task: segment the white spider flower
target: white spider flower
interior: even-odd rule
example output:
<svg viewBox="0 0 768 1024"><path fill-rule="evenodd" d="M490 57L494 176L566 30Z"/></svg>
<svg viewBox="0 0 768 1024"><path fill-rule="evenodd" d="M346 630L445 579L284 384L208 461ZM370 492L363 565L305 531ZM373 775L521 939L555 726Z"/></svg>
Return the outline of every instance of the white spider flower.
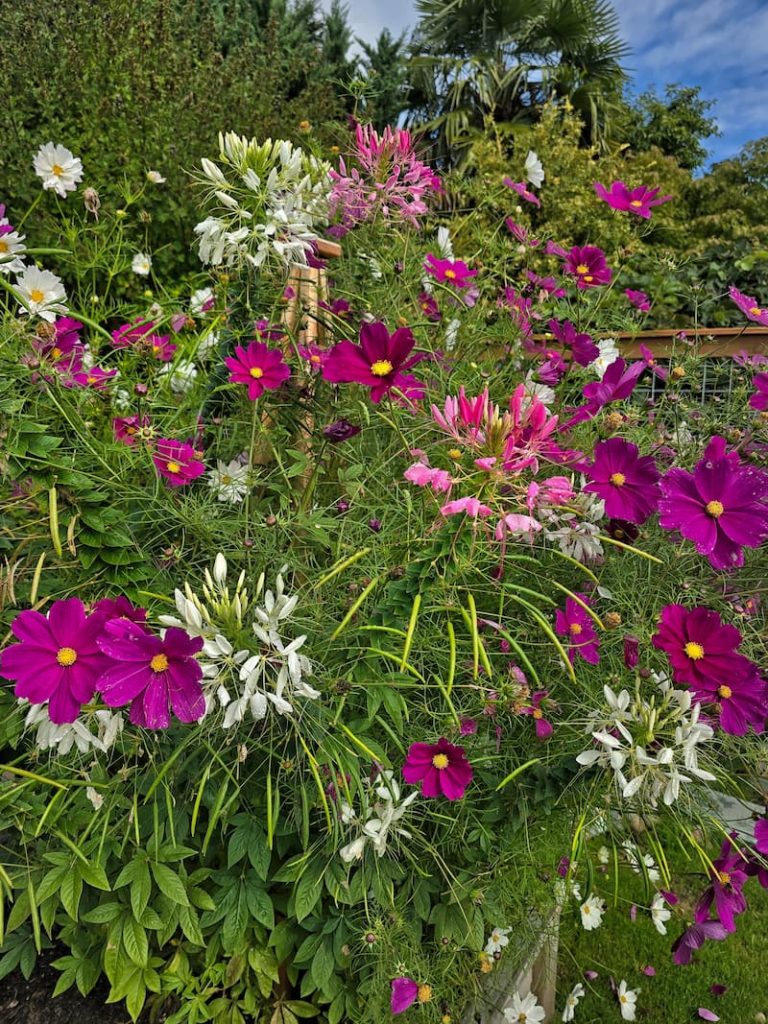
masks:
<svg viewBox="0 0 768 1024"><path fill-rule="evenodd" d="M49 142L39 147L33 161L35 173L41 178L44 190L53 190L62 198L66 198L68 192L75 191L83 176L81 159L75 157L71 151L63 146Z"/></svg>
<svg viewBox="0 0 768 1024"><path fill-rule="evenodd" d="M166 364L159 370L158 377L165 380L174 394L188 394L193 388L198 376L198 370L190 360Z"/></svg>
<svg viewBox="0 0 768 1024"><path fill-rule="evenodd" d="M384 856L391 833L407 838L412 836L399 823L412 803L419 796L417 789L402 799L400 786L391 771L384 771L370 788L368 794L364 798L364 812L360 816L346 803L342 803L341 812L342 823L360 827L362 822L362 834L340 849L339 854L345 863L360 859L369 843L379 857ZM373 803L369 803L372 796L378 797Z"/></svg>
<svg viewBox="0 0 768 1024"><path fill-rule="evenodd" d="M123 727L123 718L120 711L100 710L89 712L82 712L74 722L61 724L51 722L46 704L32 704L25 718L25 729L36 728L35 743L40 750L48 750L55 749L59 756L67 755L75 746L82 754L94 750L104 753L108 751L115 742Z"/></svg>

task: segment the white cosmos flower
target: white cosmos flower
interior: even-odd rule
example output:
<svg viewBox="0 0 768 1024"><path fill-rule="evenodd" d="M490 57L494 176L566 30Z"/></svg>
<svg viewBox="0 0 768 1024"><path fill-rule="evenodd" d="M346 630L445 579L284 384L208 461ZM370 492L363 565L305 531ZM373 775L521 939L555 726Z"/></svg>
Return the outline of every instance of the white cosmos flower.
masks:
<svg viewBox="0 0 768 1024"><path fill-rule="evenodd" d="M628 989L626 981L623 978L620 983L617 995L619 1003L622 1019L631 1021L635 1020L637 992Z"/></svg>
<svg viewBox="0 0 768 1024"><path fill-rule="evenodd" d="M585 930L592 930L596 929L600 926L605 909L603 902L599 898L594 895L590 895L585 902L581 904L580 910L582 925Z"/></svg>
<svg viewBox="0 0 768 1024"><path fill-rule="evenodd" d="M139 252L133 255L131 268L134 273L140 276L145 277L149 275L152 265L151 257L145 253Z"/></svg>
<svg viewBox="0 0 768 1024"><path fill-rule="evenodd" d="M666 923L671 917L671 911L667 908L664 896L658 891L654 896L650 909L653 923L659 933L663 935L667 935Z"/></svg>
<svg viewBox="0 0 768 1024"><path fill-rule="evenodd" d="M219 344L220 340L220 336L218 332L210 331L199 341L195 355L201 359L205 358L210 352L215 351Z"/></svg>
<svg viewBox="0 0 768 1024"><path fill-rule="evenodd" d="M619 358L620 352L617 346L616 339L610 338L598 340L599 356L589 366L597 376L602 377L608 367Z"/></svg>
<svg viewBox="0 0 768 1024"><path fill-rule="evenodd" d="M492 930L485 947L485 952L490 955L501 952L501 950L509 944L508 934L512 929L496 927Z"/></svg>
<svg viewBox="0 0 768 1024"><path fill-rule="evenodd" d="M75 157L66 147L49 142L41 146L34 158L33 165L37 176L41 178L44 190L54 190L61 198L66 198L67 193L76 190L78 184L82 179L82 163L80 159Z"/></svg>
<svg viewBox="0 0 768 1024"><path fill-rule="evenodd" d="M540 188L543 183L545 176L543 166L536 152L530 149L526 157L524 170L526 179L536 188Z"/></svg>
<svg viewBox="0 0 768 1024"><path fill-rule="evenodd" d="M584 987L581 983L577 983L566 998L565 1005L562 1016L562 1021L566 1024L574 1020L575 1010L581 998L585 995L585 991Z"/></svg>
<svg viewBox="0 0 768 1024"><path fill-rule="evenodd" d="M523 382L525 388L525 392L529 399L536 398L548 411L554 402L556 395L554 389L545 384L536 381L533 376L533 371L529 371L526 376Z"/></svg>
<svg viewBox="0 0 768 1024"><path fill-rule="evenodd" d="M198 375L198 370L190 360L176 363L167 363L159 370L158 377L166 379L171 390L176 394L185 394L192 390Z"/></svg>
<svg viewBox="0 0 768 1024"><path fill-rule="evenodd" d="M161 184L166 182L166 178L159 173L161 172L154 170L148 170L146 173L146 177L149 182L153 184Z"/></svg>
<svg viewBox="0 0 768 1024"><path fill-rule="evenodd" d="M23 254L27 251L24 241L25 236L21 235L15 230L4 234L0 233L0 273L7 275L12 273L18 274L24 270Z"/></svg>
<svg viewBox="0 0 768 1024"><path fill-rule="evenodd" d="M509 1006L504 1009L504 1018L511 1024L540 1024L545 1020L546 1012L532 993L522 998L517 992L513 995Z"/></svg>
<svg viewBox="0 0 768 1024"><path fill-rule="evenodd" d="M208 481L209 485L217 494L218 501L233 504L238 504L242 502L249 489L250 468L236 460L227 463L218 460L216 469L212 469L209 474Z"/></svg>
<svg viewBox="0 0 768 1024"><path fill-rule="evenodd" d="M28 267L16 278L15 287L27 305L21 307L20 312L38 316L50 323L54 322L58 314L64 314L68 311L65 303L66 293L60 278L51 272L33 267Z"/></svg>
<svg viewBox="0 0 768 1024"><path fill-rule="evenodd" d="M213 298L213 290L209 287L198 289L192 294L190 301L190 312L194 315L200 315L205 311L204 308Z"/></svg>
<svg viewBox="0 0 768 1024"><path fill-rule="evenodd" d="M443 226L438 228L437 233L437 248L441 259L454 260L454 252L450 236L450 232L447 227Z"/></svg>

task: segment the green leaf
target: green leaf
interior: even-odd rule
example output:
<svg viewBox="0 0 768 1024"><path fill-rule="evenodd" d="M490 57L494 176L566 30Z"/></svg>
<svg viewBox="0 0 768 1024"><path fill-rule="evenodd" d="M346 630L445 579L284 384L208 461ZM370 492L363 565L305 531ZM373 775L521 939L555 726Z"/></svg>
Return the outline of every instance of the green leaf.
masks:
<svg viewBox="0 0 768 1024"><path fill-rule="evenodd" d="M156 863L151 861L152 872L158 887L171 901L177 904L188 907L189 901L185 887L179 876L164 864Z"/></svg>
<svg viewBox="0 0 768 1024"><path fill-rule="evenodd" d="M146 861L141 861L132 881L130 889L130 898L133 915L136 920L140 921L143 913L148 903L152 886L148 867Z"/></svg>
<svg viewBox="0 0 768 1024"><path fill-rule="evenodd" d="M252 917L269 929L274 928L274 910L272 902L267 892L252 879L246 881L246 889L248 908Z"/></svg>
<svg viewBox="0 0 768 1024"><path fill-rule="evenodd" d="M180 907L179 912L179 921L181 929L188 940L194 944L201 947L205 947L205 941L200 928L198 915L194 909L190 907Z"/></svg>
<svg viewBox="0 0 768 1024"><path fill-rule="evenodd" d="M285 1004L297 1017L304 1018L310 1018L318 1015L320 1011L319 1008L308 1002L299 1000L291 1000Z"/></svg>
<svg viewBox="0 0 768 1024"><path fill-rule="evenodd" d="M81 920L87 923L96 924L106 924L116 919L123 910L123 905L116 902L108 902L97 906L83 915L82 914Z"/></svg>
<svg viewBox="0 0 768 1024"><path fill-rule="evenodd" d="M143 1008L146 998L146 988L141 973L137 971L132 978L126 993L126 1007L131 1016L134 1021L138 1018Z"/></svg>
<svg viewBox="0 0 768 1024"><path fill-rule="evenodd" d="M149 949L146 931L132 916L126 916L123 927L123 944L128 955L133 963L141 967L147 966Z"/></svg>
<svg viewBox="0 0 768 1024"><path fill-rule="evenodd" d="M326 940L317 950L311 965L310 972L313 980L319 989L323 989L330 979L335 969L335 962L331 947Z"/></svg>
<svg viewBox="0 0 768 1024"><path fill-rule="evenodd" d="M94 864L90 862L81 862L79 865L80 872L85 882L90 886L96 889L107 892L112 891L105 870L101 864Z"/></svg>
<svg viewBox="0 0 768 1024"><path fill-rule="evenodd" d="M83 888L83 881L80 872L80 863L76 862L64 878L60 888L60 896L63 907L69 916L76 921L78 918L78 910Z"/></svg>
<svg viewBox="0 0 768 1024"><path fill-rule="evenodd" d="M320 900L322 892L322 886L318 884L323 873L323 866L319 864L311 864L301 876L295 890L294 909L297 921L300 922L308 916Z"/></svg>

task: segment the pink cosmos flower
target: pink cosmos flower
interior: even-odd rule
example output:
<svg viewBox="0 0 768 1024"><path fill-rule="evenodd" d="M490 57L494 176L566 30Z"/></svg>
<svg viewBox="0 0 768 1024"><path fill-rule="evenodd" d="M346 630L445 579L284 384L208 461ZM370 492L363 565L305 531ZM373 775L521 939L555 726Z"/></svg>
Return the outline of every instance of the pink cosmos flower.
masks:
<svg viewBox="0 0 768 1024"><path fill-rule="evenodd" d="M323 348L313 343L308 345L298 347L299 355L308 362L311 372L320 372L327 358L329 350Z"/></svg>
<svg viewBox="0 0 768 1024"><path fill-rule="evenodd" d="M653 646L667 653L675 681L691 685L697 690L709 691L722 681L752 675L754 665L736 649L741 645L741 633L735 626L723 623L719 614L715 611L701 606L689 610L680 604L668 604L662 610L658 631L652 637Z"/></svg>
<svg viewBox="0 0 768 1024"><path fill-rule="evenodd" d="M645 366L650 369L653 374L661 380L666 380L668 377L668 369L659 366L653 352L645 344L640 344L639 349Z"/></svg>
<svg viewBox="0 0 768 1024"><path fill-rule="evenodd" d="M183 629L172 627L167 629L163 638L150 633L140 624L124 619L116 619L107 623L97 645L109 660L109 666L101 675L97 684L105 703L111 707L122 707L130 703L130 720L136 725L155 730L168 728L171 710L181 722L197 722L205 712L205 700L201 685L202 669L194 657L204 644L203 637L190 637Z"/></svg>
<svg viewBox="0 0 768 1024"><path fill-rule="evenodd" d="M139 417L138 415L123 417L114 417L112 423L115 440L129 446L135 445L140 431L149 427L150 421L148 416Z"/></svg>
<svg viewBox="0 0 768 1024"><path fill-rule="evenodd" d="M755 843L757 851L764 856L768 854L768 818L763 818L756 822L754 828Z"/></svg>
<svg viewBox="0 0 768 1024"><path fill-rule="evenodd" d="M568 651L569 660L573 663L577 655L591 664L598 664L600 660L599 645L599 638L594 628L593 621L584 608L571 598L567 598L564 610L557 609L555 629L558 633L567 637L569 642ZM589 598L580 593L576 595L586 604L590 604Z"/></svg>
<svg viewBox="0 0 768 1024"><path fill-rule="evenodd" d="M396 1015L404 1012L417 1000L419 987L418 983L412 979L404 976L401 976L391 980L391 1014Z"/></svg>
<svg viewBox="0 0 768 1024"><path fill-rule="evenodd" d="M535 691L531 696L531 706L523 707L520 711L521 714L533 717L535 725L536 736L541 740L545 740L551 736L553 732L553 727L551 723L545 719L542 704L548 696L549 690Z"/></svg>
<svg viewBox="0 0 768 1024"><path fill-rule="evenodd" d="M613 437L596 444L594 451L594 461L584 469L591 482L583 490L597 494L605 501L605 514L611 517L638 524L644 523L657 507L659 499L658 483L660 474L651 456L640 456L637 446L621 438Z"/></svg>
<svg viewBox="0 0 768 1024"><path fill-rule="evenodd" d="M749 404L751 408L762 411L768 409L768 372L763 372L755 375L752 382L756 389L756 392L750 398Z"/></svg>
<svg viewBox="0 0 768 1024"><path fill-rule="evenodd" d="M609 284L612 279L612 271L607 265L604 252L600 248L593 246L575 246L566 255L563 267L563 272L576 278L577 287L582 290Z"/></svg>
<svg viewBox="0 0 768 1024"><path fill-rule="evenodd" d="M640 186L631 190L623 181L614 181L608 190L598 182L594 182L594 187L597 195L613 209L630 212L645 219L651 219L651 208L670 201L673 197L669 195L658 197L659 188L651 189L645 186Z"/></svg>
<svg viewBox="0 0 768 1024"><path fill-rule="evenodd" d="M402 772L406 782L410 784L422 783L421 792L424 797L430 798L442 795L451 801L460 799L464 794L473 777L473 770L465 756L464 748L452 745L446 739L441 737L436 744L414 743L410 746Z"/></svg>
<svg viewBox="0 0 768 1024"><path fill-rule="evenodd" d="M690 964L694 950L700 949L706 941L721 941L727 938L728 933L722 924L715 920L710 920L700 923L694 923L674 942L672 949L674 954L673 959L676 964L683 965Z"/></svg>
<svg viewBox="0 0 768 1024"><path fill-rule="evenodd" d="M419 295L418 299L421 311L427 319L433 322L438 322L443 318L437 302L435 298L426 291L422 291Z"/></svg>
<svg viewBox="0 0 768 1024"><path fill-rule="evenodd" d="M235 357L227 357L223 360L230 371L229 381L233 383L246 384L249 399L254 402L267 390L277 390L291 375L290 367L284 362L282 352L268 347L263 341L251 341L245 350L242 346L235 346Z"/></svg>
<svg viewBox="0 0 768 1024"><path fill-rule="evenodd" d="M503 184L512 190L522 198L537 207L541 207L541 202L537 195L528 189L526 182L515 182L509 177L504 177Z"/></svg>
<svg viewBox="0 0 768 1024"><path fill-rule="evenodd" d="M6 647L0 656L0 671L5 679L16 680L15 695L38 705L47 701L50 720L58 725L75 721L82 706L92 700L97 680L105 665L105 660L96 642L104 627L104 616L98 613L87 615L83 603L77 597L53 602L46 616L33 608L20 612L11 624L11 631L20 642Z"/></svg>
<svg viewBox="0 0 768 1024"><path fill-rule="evenodd" d="M625 295L630 303L632 305L642 312L648 312L651 308L651 303L646 293L639 290L625 289Z"/></svg>
<svg viewBox="0 0 768 1024"><path fill-rule="evenodd" d="M556 298L563 298L566 294L566 290L559 285L555 277L551 276L543 277L528 269L526 276L532 285L539 289L539 298L541 302L545 295L553 296Z"/></svg>
<svg viewBox="0 0 768 1024"><path fill-rule="evenodd" d="M632 669L636 668L639 662L639 640L636 636L628 634L623 638L623 652L624 664L628 669Z"/></svg>
<svg viewBox="0 0 768 1024"><path fill-rule="evenodd" d="M666 529L677 529L685 538L693 541L698 552L705 555L715 569L739 568L744 562L744 547L758 548L768 536L768 474L742 462L736 452L726 453L726 439L714 435L705 450L703 459L698 462L693 473L674 467L661 479L660 525Z"/></svg>
<svg viewBox="0 0 768 1024"><path fill-rule="evenodd" d="M752 671L746 675L732 678L727 682L713 683L709 689L703 688L695 690L696 696L702 703L715 705L709 712L715 715L723 732L739 736L746 735L751 727L755 733L761 733L764 729L768 712L768 684L759 674L758 668L754 665Z"/></svg>
<svg viewBox="0 0 768 1024"><path fill-rule="evenodd" d="M32 343L35 350L41 359L61 373L73 373L80 370L85 350L80 338L82 323L70 317L58 317L54 322L54 337L45 340L36 338Z"/></svg>
<svg viewBox="0 0 768 1024"><path fill-rule="evenodd" d="M348 340L341 341L331 349L323 369L323 377L331 383L359 383L369 387L371 400L378 404L384 396L396 389L410 399L422 398L425 392L424 386L412 376L404 372L421 359L420 355L410 356L416 342L409 328L399 328L391 336L383 322L363 323L360 332L360 346Z"/></svg>
<svg viewBox="0 0 768 1024"><path fill-rule="evenodd" d="M768 307L761 307L755 299L742 293L732 285L729 290L729 295L731 299L744 314L748 320L759 324L763 326L768 326Z"/></svg>
<svg viewBox="0 0 768 1024"><path fill-rule="evenodd" d="M589 334L577 331L575 325L569 321L560 322L553 318L548 322L548 328L558 342L571 352L573 360L581 366L586 366L593 362L601 352Z"/></svg>
<svg viewBox="0 0 768 1024"><path fill-rule="evenodd" d="M94 614L100 615L105 622L114 619L124 619L141 624L146 620L147 614L146 609L133 605L128 598L120 595L114 598L108 597L102 598L95 602L92 610Z"/></svg>
<svg viewBox="0 0 768 1024"><path fill-rule="evenodd" d="M710 909L714 903L716 917L728 933L736 932L735 916L747 910L746 900L741 890L748 877L748 863L740 850L727 838L723 843L719 857L714 860L710 872L711 885L701 896L695 907L695 920L700 924L709 920Z"/></svg>
<svg viewBox="0 0 768 1024"><path fill-rule="evenodd" d="M166 438L157 438L153 461L160 475L164 477L170 486L175 487L186 486L205 472L205 466L197 450L190 444Z"/></svg>
<svg viewBox="0 0 768 1024"><path fill-rule="evenodd" d="M453 515L464 513L472 518L486 518L492 514L492 509L480 502L477 497L471 496L451 501L443 505L440 510L441 514L446 517Z"/></svg>
<svg viewBox="0 0 768 1024"><path fill-rule="evenodd" d="M67 377L62 380L62 384L68 388L84 388L96 390L105 390L111 380L116 376L118 371L115 369L105 369L96 366L86 370L80 370Z"/></svg>
<svg viewBox="0 0 768 1024"><path fill-rule="evenodd" d="M582 393L587 400L585 404L577 408L574 415L559 429L567 430L579 423L593 418L604 406L629 397L646 367L642 361L632 363L627 367L625 361L619 357L607 367L600 381L590 383L584 386Z"/></svg>
<svg viewBox="0 0 768 1024"><path fill-rule="evenodd" d="M155 330L155 323L139 316L129 323L124 324L112 331L113 347L118 348L129 348L151 336Z"/></svg>
<svg viewBox="0 0 768 1024"><path fill-rule="evenodd" d="M439 282L452 286L458 289L467 288L471 285L471 279L477 275L477 270L470 270L466 263L461 260L440 259L429 253L426 258L424 265L424 269Z"/></svg>

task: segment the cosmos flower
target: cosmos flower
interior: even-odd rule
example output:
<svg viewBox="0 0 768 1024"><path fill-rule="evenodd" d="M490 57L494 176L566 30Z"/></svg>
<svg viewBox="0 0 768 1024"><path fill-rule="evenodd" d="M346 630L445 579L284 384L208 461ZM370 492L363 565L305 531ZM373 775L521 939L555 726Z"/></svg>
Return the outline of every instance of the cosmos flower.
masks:
<svg viewBox="0 0 768 1024"><path fill-rule="evenodd" d="M742 462L736 452L726 453L726 439L714 435L692 473L680 468L670 469L661 481L662 497L659 508L659 524L666 529L677 529L685 538L693 541L698 552L705 555L714 569L738 568L744 563L744 547L758 548L768 536L768 474Z"/></svg>
<svg viewBox="0 0 768 1024"><path fill-rule="evenodd" d="M391 997L390 1002L391 1014L396 1015L405 1012L417 999L419 990L419 986L417 982L410 978L402 976L391 980Z"/></svg>
<svg viewBox="0 0 768 1024"><path fill-rule="evenodd" d="M651 370L654 375L663 381L667 379L669 374L666 368L659 366L658 362L653 352L645 344L640 344L639 349L645 366Z"/></svg>
<svg viewBox="0 0 768 1024"><path fill-rule="evenodd" d="M504 177L503 184L512 190L522 198L537 207L541 207L541 201L535 194L528 189L525 182L514 182L510 177Z"/></svg>
<svg viewBox="0 0 768 1024"><path fill-rule="evenodd" d="M669 195L658 197L659 188L651 189L645 186L640 186L630 190L623 181L614 181L608 190L598 182L594 183L595 191L598 197L609 205L613 209L630 212L645 219L651 219L651 208L670 201L673 197Z"/></svg>
<svg viewBox="0 0 768 1024"><path fill-rule="evenodd" d="M343 441L348 440L360 433L361 428L344 419L341 419L327 425L323 429L323 434L327 439L333 443L339 443Z"/></svg>
<svg viewBox="0 0 768 1024"><path fill-rule="evenodd" d="M468 288L471 284L471 279L477 275L477 270L471 270L463 260L440 259L429 253L426 258L424 265L424 269L439 282L459 289Z"/></svg>
<svg viewBox="0 0 768 1024"><path fill-rule="evenodd" d="M418 297L419 306L424 316L432 322L439 322L443 317L436 299L426 291L422 291Z"/></svg>
<svg viewBox="0 0 768 1024"><path fill-rule="evenodd" d="M421 792L424 797L431 798L442 795L451 801L460 799L464 794L473 777L473 770L465 755L464 748L450 744L446 739L441 737L436 744L416 743L411 744L402 772L407 783L414 784L421 782Z"/></svg>
<svg viewBox="0 0 768 1024"><path fill-rule="evenodd" d="M8 225L4 226L0 225L0 273L7 275L21 273L24 269L23 257L26 251L24 240L26 236L21 235Z"/></svg>
<svg viewBox="0 0 768 1024"><path fill-rule="evenodd" d="M701 606L689 609L679 604L667 604L662 610L658 631L652 637L653 646L667 653L675 681L687 684L698 690L709 690L724 680L750 675L754 668L751 662L737 650L741 642L741 633L735 626L723 623L719 614L715 611Z"/></svg>
<svg viewBox="0 0 768 1024"><path fill-rule="evenodd" d="M595 895L591 895L580 905L580 912L582 925L585 930L595 930L600 926L605 909L604 902Z"/></svg>
<svg viewBox="0 0 768 1024"><path fill-rule="evenodd" d="M90 701L96 689L96 682L105 665L105 660L96 642L104 627L104 617L100 613L87 615L83 603L77 597L53 602L46 616L34 609L21 611L11 623L11 630L19 642L6 647L0 656L0 672L6 679L16 680L15 695L37 705L47 702L50 721L59 724L75 722L82 706Z"/></svg>
<svg viewBox="0 0 768 1024"><path fill-rule="evenodd" d="M149 275L152 265L152 260L150 255L138 251L132 258L131 267L132 271L139 276L146 277Z"/></svg>
<svg viewBox="0 0 768 1024"><path fill-rule="evenodd" d="M621 438L612 437L595 445L593 462L585 468L585 473L591 482L583 489L590 493L596 493L605 503L605 515L637 524L643 524L657 507L659 497L658 482L660 475L651 456L640 456L637 446Z"/></svg>
<svg viewBox="0 0 768 1024"><path fill-rule="evenodd" d="M548 322L548 328L558 342L571 352L573 360L581 366L587 366L599 356L600 351L589 334L578 332L574 324L569 321L560 322L553 318Z"/></svg>
<svg viewBox="0 0 768 1024"><path fill-rule="evenodd" d="M219 502L238 504L242 502L249 489L249 483L250 471L249 466L236 459L227 464L218 459L216 468L210 471L208 481L209 486L215 491Z"/></svg>
<svg viewBox="0 0 768 1024"><path fill-rule="evenodd" d="M153 461L160 475L173 487L186 486L205 472L205 466L197 451L190 444L166 438L157 438Z"/></svg>
<svg viewBox="0 0 768 1024"><path fill-rule="evenodd" d="M546 1018L546 1011L539 1003L535 995L531 993L523 997L516 991L512 996L511 1002L503 1011L506 1021L512 1024L541 1024Z"/></svg>
<svg viewBox="0 0 768 1024"><path fill-rule="evenodd" d="M233 383L246 384L249 399L254 402L267 390L277 390L291 375L290 367L285 362L281 351L269 348L266 344L260 341L251 341L246 349L236 345L234 357L227 357L224 361L230 372L229 381Z"/></svg>
<svg viewBox="0 0 768 1024"><path fill-rule="evenodd" d="M721 941L727 938L728 932L720 922L715 920L708 920L703 922L697 922L690 926L672 945L674 963L680 965L690 964L694 950L700 949L707 940Z"/></svg>
<svg viewBox="0 0 768 1024"><path fill-rule="evenodd" d="M645 369L644 363L640 361L634 362L627 367L623 359L619 358L610 363L599 381L591 382L583 387L582 394L587 399L586 403L576 409L574 415L560 429L566 430L581 422L591 419L606 405L629 397Z"/></svg>
<svg viewBox="0 0 768 1024"><path fill-rule="evenodd" d="M576 278L577 287L581 290L609 284L612 279L612 271L607 265L604 252L600 248L593 246L575 246L567 253L563 266L563 272Z"/></svg>
<svg viewBox="0 0 768 1024"><path fill-rule="evenodd" d="M475 496L469 496L462 498L453 500L443 505L440 510L441 514L446 517L463 513L472 518L486 518L492 514L492 509L483 503Z"/></svg>
<svg viewBox="0 0 768 1024"><path fill-rule="evenodd" d="M82 369L63 379L62 382L65 387L72 388L83 388L95 390L105 390L111 380L116 376L118 371L115 369L106 369L96 366L87 370Z"/></svg>
<svg viewBox="0 0 768 1024"><path fill-rule="evenodd" d="M553 732L553 726L544 716L544 711L542 704L548 696L549 691L544 690L534 692L531 696L531 705L520 709L521 714L533 717L535 725L535 729L537 737L542 740L549 738Z"/></svg>
<svg viewBox="0 0 768 1024"><path fill-rule="evenodd" d="M593 620L583 607L571 598L567 598L564 610L556 609L556 632L568 638L568 657L572 664L578 655L590 664L598 664L600 659L599 648L599 638L595 630ZM590 604L589 600L584 594L576 594L584 604Z"/></svg>
<svg viewBox="0 0 768 1024"><path fill-rule="evenodd" d="M750 321L757 323L763 326L768 326L768 306L761 307L755 299L742 293L732 285L729 290L729 296L746 317Z"/></svg>
<svg viewBox="0 0 768 1024"><path fill-rule="evenodd" d="M617 997L619 1004L622 1019L631 1021L635 1021L637 992L628 989L626 981L622 978L617 991Z"/></svg>
<svg viewBox="0 0 768 1024"><path fill-rule="evenodd" d="M66 147L50 142L40 146L34 158L33 163L35 172L42 181L44 190L53 190L62 198L66 198L67 193L76 190L78 184L82 179L82 163L80 159L75 157Z"/></svg>
<svg viewBox="0 0 768 1024"><path fill-rule="evenodd" d="M397 389L410 399L421 398L424 393L424 386L412 376L404 372L420 360L420 356L411 354L416 342L409 328L399 328L391 336L383 322L363 323L360 332L360 346L348 340L342 340L331 349L322 370L323 377L331 383L358 383L370 388L370 398L377 405L384 396Z"/></svg>
<svg viewBox="0 0 768 1024"><path fill-rule="evenodd" d="M585 990L583 984L577 983L566 998L561 1020L566 1024L573 1021L575 1016L575 1010L580 1000L585 994Z"/></svg>
<svg viewBox="0 0 768 1024"><path fill-rule="evenodd" d="M646 293L639 290L625 289L625 295L629 303L642 312L648 312L651 308L651 303Z"/></svg>
<svg viewBox="0 0 768 1024"><path fill-rule="evenodd" d="M540 159L535 151L529 150L526 157L524 168L526 180L532 184L535 188L541 188L545 177L545 173Z"/></svg>
<svg viewBox="0 0 768 1024"><path fill-rule="evenodd" d="M20 309L20 313L40 316L44 320L50 323L54 322L58 314L68 312L65 305L66 293L60 278L48 270L42 270L33 266L25 269L16 279L15 288L21 296L24 304Z"/></svg>
<svg viewBox="0 0 768 1024"><path fill-rule="evenodd" d="M768 409L768 372L763 372L755 375L752 382L756 389L756 392L750 398L749 404L751 408L762 411Z"/></svg>
<svg viewBox="0 0 768 1024"><path fill-rule="evenodd" d="M747 880L749 864L739 849L729 838L722 843L720 854L712 863L710 874L711 885L701 896L695 907L695 920L700 924L707 922L710 918L710 910L714 904L715 917L728 933L732 933L736 930L735 917L747 909L747 903L742 891L744 885Z"/></svg>

